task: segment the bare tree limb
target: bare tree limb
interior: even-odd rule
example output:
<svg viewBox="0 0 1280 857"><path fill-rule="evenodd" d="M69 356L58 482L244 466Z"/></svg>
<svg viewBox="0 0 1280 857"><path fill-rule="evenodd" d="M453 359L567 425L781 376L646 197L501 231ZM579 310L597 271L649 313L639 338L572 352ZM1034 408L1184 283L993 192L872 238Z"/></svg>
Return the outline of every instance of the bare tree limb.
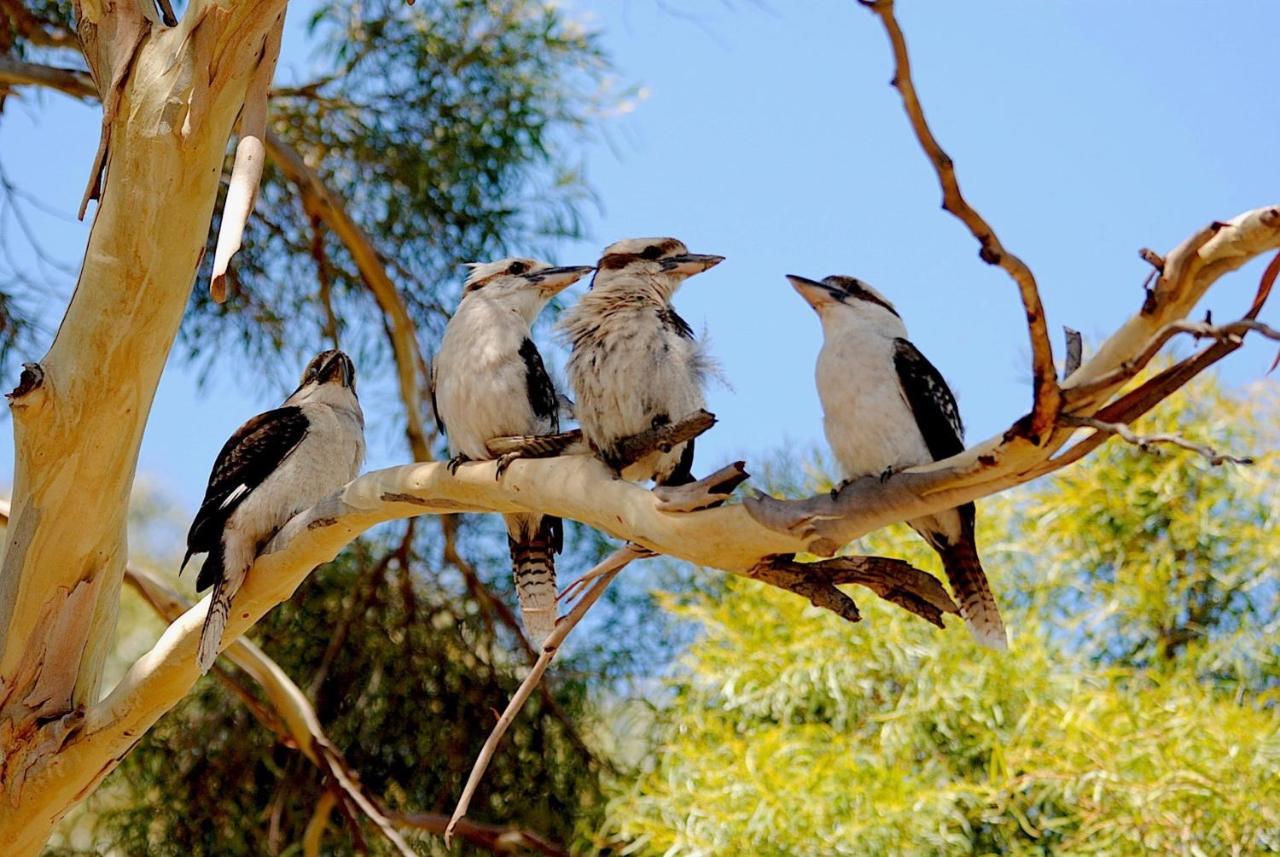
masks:
<svg viewBox="0 0 1280 857"><path fill-rule="evenodd" d="M0 56L0 84L31 85L54 89L76 98L97 100L98 96L97 90L89 73L73 69L49 66L23 61L11 56Z"/></svg>
<svg viewBox="0 0 1280 857"><path fill-rule="evenodd" d="M283 738L289 739L307 759L320 768L340 789L344 797L360 810L401 854L413 857L414 853L372 799L365 795L340 752L328 739L313 708L303 692L272 659L248 639L241 637L228 646L224 654L251 677L263 690L273 710L282 718ZM191 607L156 576L142 569L128 567L125 579L163 619L171 623Z"/></svg>
<svg viewBox="0 0 1280 857"><path fill-rule="evenodd" d="M537 662L515 693L480 751L461 796L445 830L445 843L448 847L468 809L471 800L500 742L516 716L540 681L562 643L595 603L615 577L633 560L648 555L628 544L602 560L592 572L598 577L587 592L568 614L558 621L555 628L544 644Z"/></svg>
<svg viewBox="0 0 1280 857"><path fill-rule="evenodd" d="M943 208L955 216L968 228L980 245L980 259L1005 270L1017 285L1024 308L1032 350L1034 402L1028 425L1029 437L1038 443L1051 431L1061 403L1051 343L1044 310L1034 275L1023 261L1005 248L991 226L963 197L956 175L954 162L941 147L928 125L914 84L905 37L895 16L893 0L858 0L880 18L888 35L896 66L892 84L900 93L906 113L916 136L934 168L943 191Z"/></svg>
<svg viewBox="0 0 1280 857"><path fill-rule="evenodd" d="M304 857L320 857L323 837L328 825L332 812L336 805L337 799L331 790L326 790L318 800L304 832L302 847Z"/></svg>

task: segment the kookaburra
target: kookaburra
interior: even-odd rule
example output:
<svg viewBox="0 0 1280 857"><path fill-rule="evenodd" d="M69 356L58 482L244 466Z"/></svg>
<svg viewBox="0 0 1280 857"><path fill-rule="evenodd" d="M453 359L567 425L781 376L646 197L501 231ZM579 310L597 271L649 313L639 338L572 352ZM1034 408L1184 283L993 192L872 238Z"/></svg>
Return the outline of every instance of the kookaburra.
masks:
<svg viewBox="0 0 1280 857"><path fill-rule="evenodd" d="M532 323L550 299L591 271L592 267L553 267L531 259L504 259L496 262L472 265L458 308L446 327L433 367L432 394L437 423L448 438L454 471L464 461L490 459L485 442L499 436L549 434L559 431L559 400L530 332ZM538 649L555 627L556 591L554 556L562 547L562 524L559 518L532 514L505 515L515 580L524 626L532 644Z"/></svg>
<svg viewBox="0 0 1280 857"><path fill-rule="evenodd" d="M820 282L790 275L789 281L819 315L825 337L816 368L817 385L824 412L824 429L829 444L848 481L873 474L886 477L899 470L947 458L964 450L962 421L952 391L937 370L907 338L906 326L891 303L869 285L849 276L829 276ZM957 508L906 522L938 552L964 619L980 642L995 649L1007 647L1005 629L975 546L975 505L969 502Z"/></svg>
<svg viewBox="0 0 1280 857"><path fill-rule="evenodd" d="M575 399L575 412L585 439L606 464L619 470L619 442L649 429L680 421L704 407L704 386L712 364L687 323L674 310L669 301L684 280L723 261L723 256L690 254L684 244L673 238L641 238L619 241L605 248L589 291L564 317L561 327L573 350L566 369ZM655 452L621 470L622 478L637 481L653 479L660 485L681 485L692 481L693 440L663 452Z"/></svg>
<svg viewBox="0 0 1280 857"><path fill-rule="evenodd" d="M242 425L224 445L212 468L203 501L188 534L183 569L193 554L208 553L195 584L198 592L214 587L202 632L197 659L202 675L217 658L232 602L261 549L290 518L337 490L358 475L365 451L363 415L355 392L355 370L351 359L340 350L329 350L316 355L307 365L298 388L278 408L259 414Z"/></svg>

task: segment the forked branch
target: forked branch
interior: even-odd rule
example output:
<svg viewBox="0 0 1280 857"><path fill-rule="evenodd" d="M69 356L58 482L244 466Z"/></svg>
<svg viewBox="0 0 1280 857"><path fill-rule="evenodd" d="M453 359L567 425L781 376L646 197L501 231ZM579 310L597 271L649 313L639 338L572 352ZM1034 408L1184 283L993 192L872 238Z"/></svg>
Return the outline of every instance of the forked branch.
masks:
<svg viewBox="0 0 1280 857"><path fill-rule="evenodd" d="M979 242L981 259L1006 271L1018 288L1025 313L1031 345L1035 396L1028 426L1029 437L1037 443L1046 438L1053 425L1061 403L1061 393L1057 383L1053 353L1044 310L1034 275L1028 266L1017 256L1005 248L992 227L967 201L961 193L953 161L942 148L928 125L914 84L905 37L895 16L893 0L859 0L860 4L869 8L881 19L888 35L896 66L892 84L900 93L906 113L916 137L933 166L943 192L943 208L959 219Z"/></svg>

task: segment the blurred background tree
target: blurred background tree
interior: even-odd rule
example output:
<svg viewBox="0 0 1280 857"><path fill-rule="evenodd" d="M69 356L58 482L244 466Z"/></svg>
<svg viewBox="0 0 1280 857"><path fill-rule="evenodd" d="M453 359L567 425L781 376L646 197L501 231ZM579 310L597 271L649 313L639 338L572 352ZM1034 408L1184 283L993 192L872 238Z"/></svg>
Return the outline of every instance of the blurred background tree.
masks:
<svg viewBox="0 0 1280 857"><path fill-rule="evenodd" d="M602 840L625 840L640 854L1247 854L1280 850L1280 718L1275 710L1280 676L1280 575L1277 571L1280 455L1266 451L1252 467L1213 467L1194 453L1151 454L1115 444L1039 486L994 497L980 505L980 539L1011 627L1011 652L1000 657L980 650L956 622L945 634L870 597L862 627L854 630L793 598L732 578L721 592L691 591L667 597L674 614L697 623L702 632L669 674L670 702L656 718L655 751L637 780L616 783ZM1273 384L1228 394L1211 378L1193 385L1143 426L1145 432L1177 431L1242 450L1275 450L1279 412ZM857 551L904 557L928 571L937 562L919 538L902 525L864 540Z"/></svg>

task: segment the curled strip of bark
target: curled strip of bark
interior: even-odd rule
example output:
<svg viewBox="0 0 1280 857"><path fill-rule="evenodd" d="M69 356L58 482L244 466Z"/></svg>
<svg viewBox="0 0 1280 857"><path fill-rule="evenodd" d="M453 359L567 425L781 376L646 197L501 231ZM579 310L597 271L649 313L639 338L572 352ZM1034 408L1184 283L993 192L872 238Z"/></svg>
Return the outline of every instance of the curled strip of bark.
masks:
<svg viewBox="0 0 1280 857"><path fill-rule="evenodd" d="M1064 325L1064 333L1066 341L1066 358L1062 375L1064 380L1072 375L1081 366L1083 355L1083 345L1082 336L1080 332Z"/></svg>
<svg viewBox="0 0 1280 857"><path fill-rule="evenodd" d="M210 291L214 301L221 304L225 301L227 272L232 259L241 247L243 232L256 200L265 163L266 152L264 143L268 106L268 92L280 51L284 14L282 9L264 44L262 54L250 80L240 118L240 139L237 146L214 255Z"/></svg>
<svg viewBox="0 0 1280 857"><path fill-rule="evenodd" d="M881 19L889 38L896 66L892 83L898 90L915 135L933 166L943 192L943 207L965 225L980 244L980 259L1005 270L1017 286L1023 304L1031 344L1035 395L1028 425L1029 435L1034 441L1044 438L1052 428L1061 403L1051 343L1043 306L1034 275L1023 261L1005 248L989 223L965 199L960 190L953 160L941 147L928 125L913 80L905 37L895 16L893 0L876 0L863 3Z"/></svg>
<svg viewBox="0 0 1280 857"><path fill-rule="evenodd" d="M941 628L943 613L958 614L958 609L951 597L936 578L902 560L871 556L850 556L802 564L789 557L774 557L752 570L749 576L807 597L817 606L829 609L852 622L859 621L860 617L852 600L834 588L838 585L856 584L869 589L885 600L891 602ZM832 591L842 597L843 601L833 596Z"/></svg>
<svg viewBox="0 0 1280 857"><path fill-rule="evenodd" d="M1158 273L1163 273L1165 268L1165 260L1159 254L1148 248L1142 248L1139 252L1140 257L1154 268Z"/></svg>
<svg viewBox="0 0 1280 857"><path fill-rule="evenodd" d="M465 816L472 798L481 781L490 761L510 725L539 682L563 642L603 593L610 583L632 560L645 556L628 544L602 560L590 573L597 577L588 591L567 615L558 620L555 628L544 644L537 661L508 704L482 748L444 833L446 848L451 845L452 837L459 832L459 824Z"/></svg>
<svg viewBox="0 0 1280 857"><path fill-rule="evenodd" d="M1207 445L1194 443L1176 434L1140 435L1132 431L1126 423L1108 422L1093 418L1070 415L1061 415L1060 419L1066 425L1094 429L1102 433L1116 436L1128 443L1134 445L1147 452L1153 451L1154 447L1160 445L1171 445L1199 454L1216 466L1228 463L1247 465L1255 462L1249 457L1239 457L1221 453Z"/></svg>
<svg viewBox="0 0 1280 857"><path fill-rule="evenodd" d="M99 9L92 13L85 9L85 2L76 2L74 6L81 45L103 107L99 141L78 212L78 219L84 219L90 201L101 199L104 175L109 159L111 134L125 85L137 54L150 25L136 4L118 3L109 10Z"/></svg>

